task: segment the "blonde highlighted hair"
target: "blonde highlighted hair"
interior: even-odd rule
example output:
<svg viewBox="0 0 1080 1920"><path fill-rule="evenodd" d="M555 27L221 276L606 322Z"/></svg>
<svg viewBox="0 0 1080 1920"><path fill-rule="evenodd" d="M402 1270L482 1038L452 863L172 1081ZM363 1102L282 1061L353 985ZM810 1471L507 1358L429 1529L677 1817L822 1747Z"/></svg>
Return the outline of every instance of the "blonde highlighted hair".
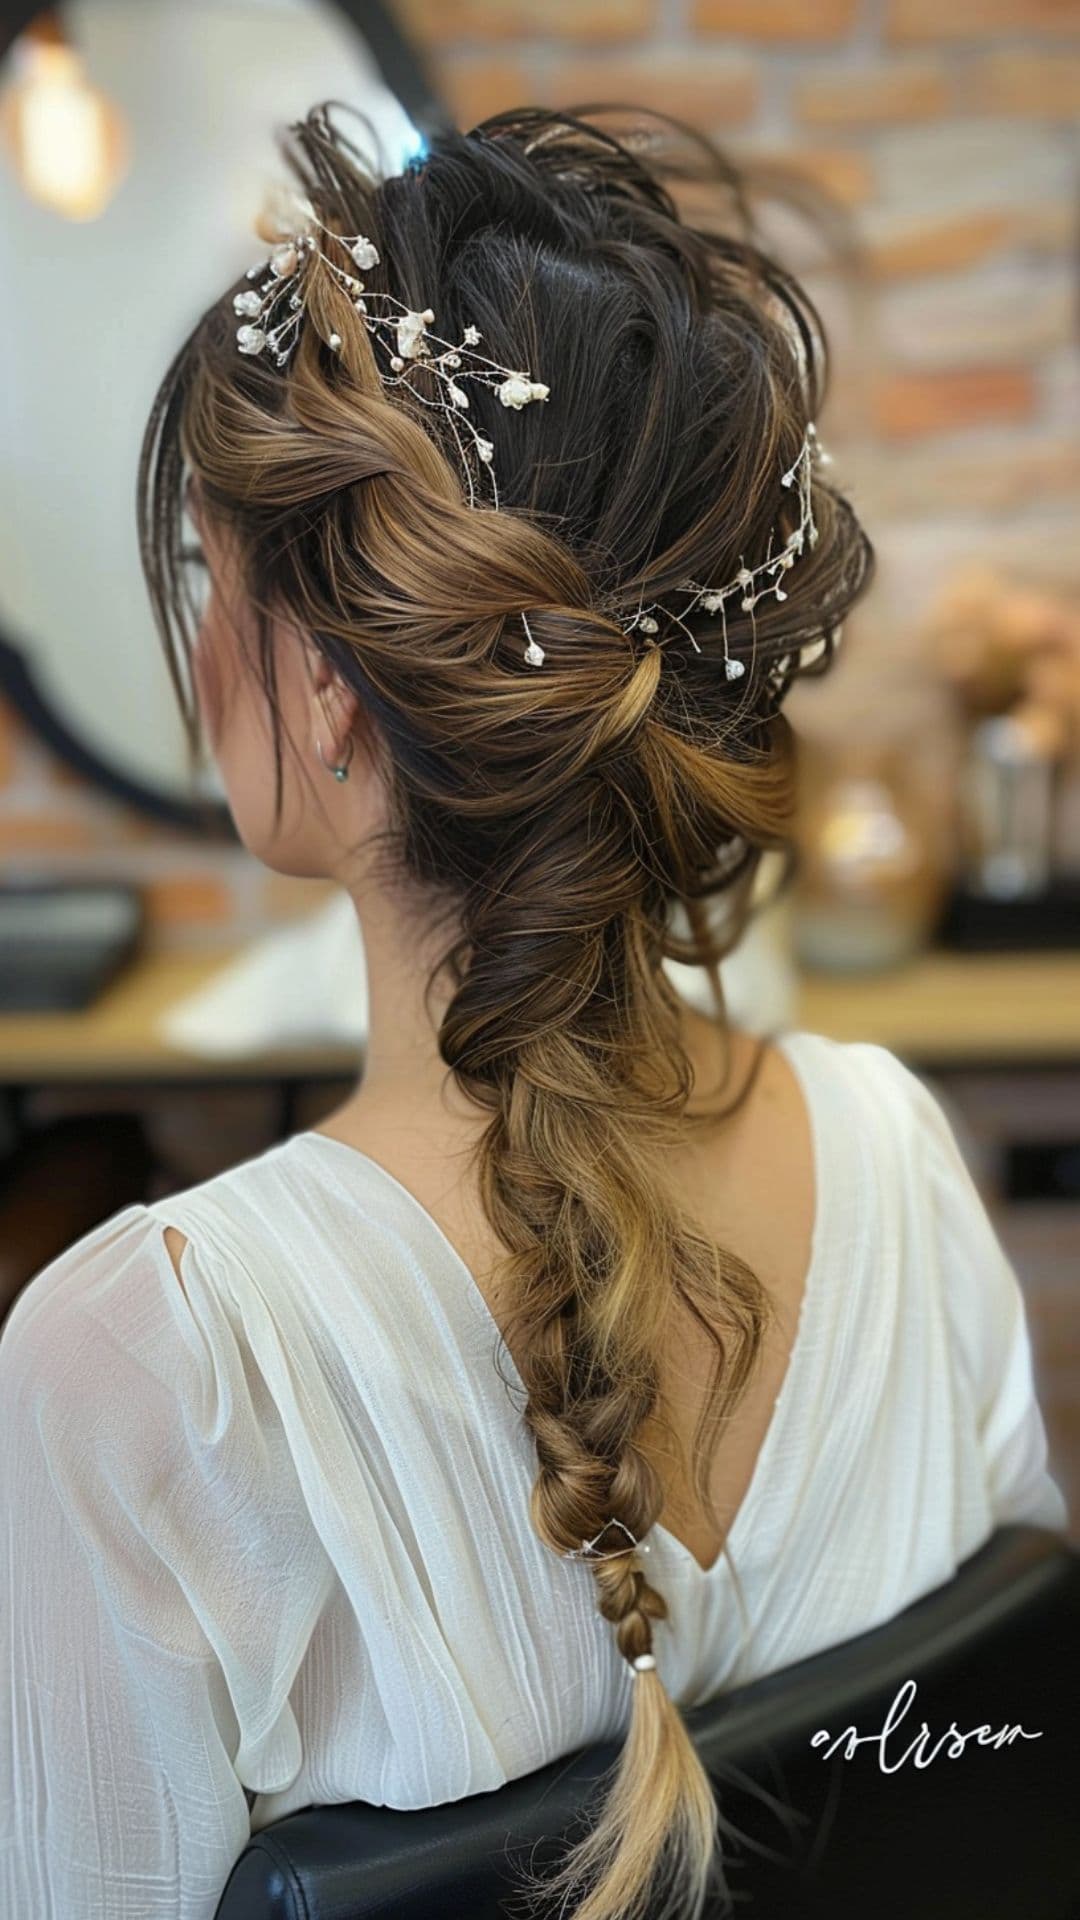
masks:
<svg viewBox="0 0 1080 1920"><path fill-rule="evenodd" d="M696 1494L706 1510L710 1439L749 1386L772 1307L760 1279L674 1200L661 1170L672 1149L719 1116L686 1111L694 1082L665 958L707 967L723 1018L718 963L743 934L762 853L790 848L796 762L781 701L795 675L827 669L840 622L871 576L872 550L847 501L814 472L818 542L786 576L787 601L727 615L729 646L747 668L736 682L725 677L717 614L693 613L700 653L677 627L653 647L611 613L660 600L685 577L722 582L761 559L792 500L778 486L819 410L826 369L822 328L808 297L757 241L742 177L715 145L673 119L640 109L664 134L647 149L576 113L521 109L434 138L422 166L376 181L325 106L290 131L285 152L301 189L333 232L369 235L379 249L378 283L412 306L435 305L443 339L477 323L490 356L550 384L546 403L508 414L489 389L471 388L471 417L493 443L501 507L468 506L456 450L438 413L379 377L385 363L334 276L311 263L298 345L286 369L237 353L231 287L202 319L164 379L147 429L140 478L141 537L147 578L193 748L200 728L183 669L193 617L180 530L185 479L197 476L202 514L231 529L257 623L259 664L281 750L274 694L275 614L306 633L360 699L360 746L381 770L390 799L387 878L455 922L438 968L452 990L437 1032L442 1059L487 1120L477 1148L480 1193L506 1258L498 1276L505 1337L518 1359L537 1462L531 1523L555 1553L576 1549L615 1515L639 1541L660 1517L665 1491L643 1437L671 1425L659 1391L658 1356L675 1302L709 1332L717 1361L692 1461ZM700 1915L719 1880L718 1809L710 1781L658 1669L633 1673L629 1730L606 1798L585 1839L532 1891L545 1910L591 1920ZM627 1662L651 1650L668 1603L633 1544L591 1564L598 1606ZM716 228L686 224L664 174L715 189ZM546 656L540 672L524 663L522 612ZM724 930L706 921L705 900L724 895Z"/></svg>

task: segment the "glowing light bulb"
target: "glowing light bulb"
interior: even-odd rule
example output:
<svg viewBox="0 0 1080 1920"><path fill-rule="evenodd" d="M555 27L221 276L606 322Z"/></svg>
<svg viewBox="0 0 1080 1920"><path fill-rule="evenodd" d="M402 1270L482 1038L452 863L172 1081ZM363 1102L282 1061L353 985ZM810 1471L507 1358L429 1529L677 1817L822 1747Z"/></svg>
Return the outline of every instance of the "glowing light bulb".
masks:
<svg viewBox="0 0 1080 1920"><path fill-rule="evenodd" d="M35 200L67 218L82 221L95 219L105 210L128 168L128 143L120 115L103 94L89 84L78 52L64 41L55 27L32 26L12 48L17 76L0 102L0 128L21 185Z"/></svg>

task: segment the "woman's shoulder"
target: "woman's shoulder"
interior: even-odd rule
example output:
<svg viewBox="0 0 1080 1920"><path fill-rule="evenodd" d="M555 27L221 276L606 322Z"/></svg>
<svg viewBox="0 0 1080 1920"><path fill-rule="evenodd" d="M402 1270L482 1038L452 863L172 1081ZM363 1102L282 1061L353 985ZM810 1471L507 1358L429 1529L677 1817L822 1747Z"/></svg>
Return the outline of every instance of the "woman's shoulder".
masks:
<svg viewBox="0 0 1080 1920"><path fill-rule="evenodd" d="M820 1178L846 1194L850 1204L843 1210L856 1236L868 1246L893 1243L910 1263L935 1244L939 1254L930 1263L936 1270L947 1257L954 1269L953 1292L963 1291L959 1275L992 1232L976 1142L966 1118L945 1085L881 1043L838 1039L810 1029L794 1028L775 1036L778 1047L800 1082L812 1122ZM963 1262L956 1259L958 1246L964 1250Z"/></svg>
<svg viewBox="0 0 1080 1920"><path fill-rule="evenodd" d="M245 1244L247 1225L266 1215L277 1149L271 1149L162 1197L129 1202L95 1223L43 1266L22 1288L0 1328L0 1371L10 1383L16 1369L41 1381L61 1363L61 1354L80 1346L106 1364L110 1349L115 1355L155 1340L165 1345L172 1325L174 1296L186 1298L196 1262L204 1284L221 1259L233 1263Z"/></svg>
<svg viewBox="0 0 1080 1920"><path fill-rule="evenodd" d="M841 1089L841 1102L853 1102L850 1132L835 1134L834 1151L853 1154L864 1179L859 1233L877 1258L888 1244L902 1265L905 1282L935 1289L975 1378L994 1377L994 1335L1016 1339L1024 1317L1019 1284L995 1225L993 1196L985 1185L967 1121L943 1086L904 1061L896 1052L878 1043L842 1041L800 1029L786 1037L788 1057L798 1060L812 1083Z"/></svg>
<svg viewBox="0 0 1080 1920"><path fill-rule="evenodd" d="M911 1091L913 1085L922 1085L917 1073L893 1050L875 1041L841 1038L809 1027L792 1026L778 1029L767 1036L771 1044L805 1062L820 1076L828 1075L847 1080L854 1086L873 1083L883 1090L888 1089L894 1098Z"/></svg>
<svg viewBox="0 0 1080 1920"><path fill-rule="evenodd" d="M242 1638L261 1634L265 1607L288 1606L288 1624L268 1628L270 1646L294 1648L329 1588L330 1568L314 1536L289 1432L269 1382L290 1377L290 1360L272 1325L261 1327L257 1350L249 1338L256 1293L236 1278L235 1263L217 1262L210 1237L188 1212L182 1217L193 1232L181 1289L156 1203L134 1202L99 1222L47 1265L23 1288L0 1331L0 1459L18 1462L22 1499L59 1497L66 1524L62 1550L90 1559L114 1617L140 1641L186 1659L202 1660L211 1644L250 1695L247 1712L264 1728L263 1671L256 1652L240 1657ZM266 1578L235 1583L223 1578L239 1541L243 1542L245 1567L265 1569ZM14 1502L0 1484L0 1528ZM28 1521L27 1536L35 1552L37 1537Z"/></svg>
<svg viewBox="0 0 1080 1920"><path fill-rule="evenodd" d="M118 1294L145 1287L145 1275L153 1265L156 1247L163 1249L161 1229L143 1202L133 1202L122 1207L93 1225L40 1268L18 1293L0 1329L0 1369L6 1361L9 1371L16 1351L24 1362L31 1355L46 1357L62 1323L98 1318Z"/></svg>
<svg viewBox="0 0 1080 1920"><path fill-rule="evenodd" d="M801 1077L804 1086L859 1111L867 1124L905 1136L916 1131L941 1140L963 1124L946 1091L930 1077L887 1046L877 1042L840 1038L807 1028L791 1027L768 1036Z"/></svg>
<svg viewBox="0 0 1080 1920"><path fill-rule="evenodd" d="M266 1293L265 1275L245 1228L259 1201L243 1164L192 1184L164 1199L131 1202L103 1218L40 1269L23 1288L0 1328L0 1438L49 1428L55 1446L80 1451L90 1432L103 1447L115 1433L118 1454L130 1445L144 1463L187 1456L194 1408L214 1425L212 1410L225 1400L233 1428L246 1429L251 1402L237 1392L248 1361L252 1302Z"/></svg>

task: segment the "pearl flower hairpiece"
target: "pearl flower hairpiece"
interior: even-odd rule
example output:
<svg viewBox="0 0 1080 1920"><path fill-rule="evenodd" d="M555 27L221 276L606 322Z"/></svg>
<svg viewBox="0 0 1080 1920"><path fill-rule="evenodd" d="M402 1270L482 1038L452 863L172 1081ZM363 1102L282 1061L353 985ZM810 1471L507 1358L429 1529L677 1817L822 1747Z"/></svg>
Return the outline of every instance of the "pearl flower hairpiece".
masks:
<svg viewBox="0 0 1080 1920"><path fill-rule="evenodd" d="M247 269L247 279L259 283L234 295L233 310L242 323L235 334L239 352L253 357L266 353L280 368L289 362L304 317L303 278L306 262L317 256L345 293L373 339L389 352L389 368L380 374L385 387L406 385L417 400L442 412L449 423L466 478L470 506L478 503L474 475L461 429L466 429L478 462L490 479L494 506L499 505L491 442L468 417L469 398L462 384L467 378L494 388L503 406L517 410L548 397L551 389L524 370L507 368L475 350L482 336L474 324L466 327L460 342L451 343L432 331L433 308L412 309L389 293L368 288L360 275L380 264L380 254L367 235L340 235L323 225L307 198L290 192L286 217L269 257ZM799 487L800 522L775 555L771 530L766 558L752 569L743 562L732 580L720 587L687 579L673 590L691 597L679 614L659 603L639 606L623 630L657 635L661 614L683 630L698 653L701 648L686 621L696 606L721 615L725 673L729 681L743 677L747 666L728 652L726 601L738 592L740 609L751 614L763 596L785 601L784 578L806 547L816 546L819 532L813 517L811 487L813 462L830 463L811 421L798 456L782 478L784 488ZM409 380L413 367L422 364L434 374L445 397L431 400ZM529 665L541 667L547 655L532 634L525 611L520 616L528 638L523 657ZM324 235L349 257L348 269L330 257L318 236ZM331 331L325 344L340 353L341 335Z"/></svg>
<svg viewBox="0 0 1080 1920"><path fill-rule="evenodd" d="M381 375L385 386L407 385L416 399L443 412L450 424L466 477L470 505L476 505L475 479L459 429L466 428L481 467L489 473L496 507L499 499L493 468L493 444L468 418L469 397L461 383L468 378L494 388L503 406L520 411L526 404L549 398L549 386L533 380L527 371L505 367L474 350L483 336L473 324L466 327L461 341L452 344L430 330L436 314L430 306L415 310L388 293L368 288L359 275L379 264L380 254L367 235L340 236L320 222L309 200L294 195L295 231L285 234L266 260L247 269L247 279L263 283L235 294L233 308L243 323L237 330L237 347L242 354L256 356L265 353L280 367L287 363L295 347L305 310L302 287L304 266L317 256L350 300L373 339L389 351L389 370ZM421 363L435 375L446 397L433 400L410 383L412 368ZM337 264L319 240L323 234L350 257L350 269ZM326 345L338 353L342 345L341 334L330 332ZM444 350L433 353L431 341Z"/></svg>

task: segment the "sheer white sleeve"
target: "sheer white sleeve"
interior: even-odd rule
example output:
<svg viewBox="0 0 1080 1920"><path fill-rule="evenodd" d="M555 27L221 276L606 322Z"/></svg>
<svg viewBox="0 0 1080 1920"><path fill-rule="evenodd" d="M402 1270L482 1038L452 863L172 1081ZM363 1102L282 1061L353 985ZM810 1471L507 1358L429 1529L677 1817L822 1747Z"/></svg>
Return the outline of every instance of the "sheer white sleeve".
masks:
<svg viewBox="0 0 1080 1920"><path fill-rule="evenodd" d="M988 1498L996 1525L1020 1521L1065 1531L1069 1517L1063 1494L1047 1469L1047 1436L1035 1391L1029 1327L1022 1290L940 1099L920 1077L885 1049L876 1049L889 1063L911 1105L917 1151L922 1157L950 1324L963 1362L985 1472Z"/></svg>
<svg viewBox="0 0 1080 1920"><path fill-rule="evenodd" d="M43 1920L211 1920L230 1870L250 1835L248 1795L294 1779L301 1753L287 1692L328 1589L329 1564L306 1515L292 1462L268 1418L230 1319L227 1278L214 1272L214 1249L188 1241L179 1286L159 1222L138 1204L113 1215L39 1273L18 1298L0 1335L0 1913Z"/></svg>

